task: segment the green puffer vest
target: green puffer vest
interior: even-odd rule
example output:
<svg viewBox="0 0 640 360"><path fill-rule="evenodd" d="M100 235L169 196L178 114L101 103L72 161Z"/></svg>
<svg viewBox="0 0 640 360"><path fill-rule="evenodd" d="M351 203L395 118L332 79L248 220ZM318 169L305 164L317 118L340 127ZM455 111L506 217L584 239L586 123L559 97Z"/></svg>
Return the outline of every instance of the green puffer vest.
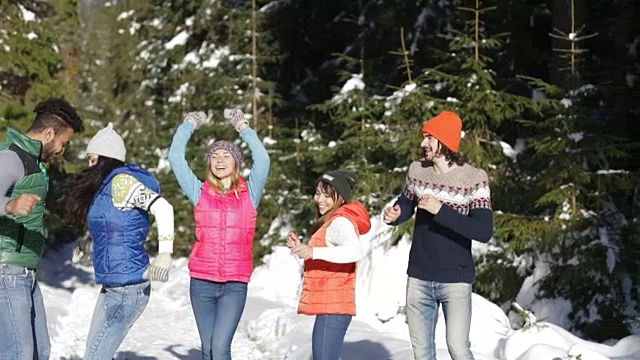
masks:
<svg viewBox="0 0 640 360"><path fill-rule="evenodd" d="M0 143L0 151L7 150L15 152L23 162L24 168L24 177L17 182L7 195L14 199L25 193L38 195L42 198L35 206L33 211L25 216L16 216L10 215L0 216L0 263L23 266L31 269L35 269L44 251L45 244L44 227L45 199L48 191L49 181L47 171L39 159L43 143L29 138L17 130L9 128L7 134L6 142Z"/></svg>

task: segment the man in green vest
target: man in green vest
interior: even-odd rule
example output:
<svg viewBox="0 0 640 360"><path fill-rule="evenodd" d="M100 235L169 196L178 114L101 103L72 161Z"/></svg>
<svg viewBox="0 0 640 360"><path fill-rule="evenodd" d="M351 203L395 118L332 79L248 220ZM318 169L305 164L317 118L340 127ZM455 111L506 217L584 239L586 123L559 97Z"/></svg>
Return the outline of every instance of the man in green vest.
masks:
<svg viewBox="0 0 640 360"><path fill-rule="evenodd" d="M85 130L82 122L75 109L65 100L52 98L38 104L35 109L36 116L29 130L25 134L9 127L5 142L0 143L0 327L0 358L20 360L49 360L50 344L42 295L36 280L35 272L45 247L44 224L45 200L49 186L49 179L44 164L55 156L61 155L74 134Z"/></svg>

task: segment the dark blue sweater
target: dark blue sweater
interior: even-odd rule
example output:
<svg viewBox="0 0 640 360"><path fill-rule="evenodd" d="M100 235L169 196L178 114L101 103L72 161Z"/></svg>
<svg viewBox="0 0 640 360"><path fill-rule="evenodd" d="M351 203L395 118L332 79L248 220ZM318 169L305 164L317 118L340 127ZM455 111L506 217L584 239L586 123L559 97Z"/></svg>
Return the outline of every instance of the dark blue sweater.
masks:
<svg viewBox="0 0 640 360"><path fill-rule="evenodd" d="M486 172L466 164L445 174L436 174L431 167L419 162L413 162L407 174L407 182L403 191L396 203L401 209L401 216L393 225L398 225L408 220L416 213L415 225L407 273L411 277L423 280L447 283L459 282L472 283L475 278L475 268L471 251L471 241L475 240L485 243L491 239L493 232L493 222L488 181ZM444 204L436 215L421 209L416 209L419 199L427 195L434 196Z"/></svg>

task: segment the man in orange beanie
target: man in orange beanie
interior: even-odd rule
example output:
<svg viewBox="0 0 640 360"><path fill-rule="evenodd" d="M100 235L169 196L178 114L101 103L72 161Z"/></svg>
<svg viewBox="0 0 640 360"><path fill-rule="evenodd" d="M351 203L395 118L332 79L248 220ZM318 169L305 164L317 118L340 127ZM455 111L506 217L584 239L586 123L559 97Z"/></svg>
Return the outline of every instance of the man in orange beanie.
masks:
<svg viewBox="0 0 640 360"><path fill-rule="evenodd" d="M421 143L424 159L411 164L406 177L406 185L394 206L384 210L384 220L387 224L396 226L408 220L416 213L415 226L407 273L406 313L415 360L436 360L435 333L439 307L441 303L446 323L446 339L449 352L453 360L474 360L470 349L469 334L471 322L471 306L472 284L475 278L475 268L471 251L471 240L487 243L493 235L493 223L488 178L485 171L466 164L459 153L461 137L462 122L458 115L451 111L444 111L425 123L422 129L423 139Z"/></svg>

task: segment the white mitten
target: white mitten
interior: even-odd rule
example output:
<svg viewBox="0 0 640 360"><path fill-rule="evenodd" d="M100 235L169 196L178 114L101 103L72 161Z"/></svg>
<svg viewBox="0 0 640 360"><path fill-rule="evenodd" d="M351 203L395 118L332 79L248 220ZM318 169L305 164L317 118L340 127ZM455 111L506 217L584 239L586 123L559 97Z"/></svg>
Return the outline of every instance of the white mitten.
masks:
<svg viewBox="0 0 640 360"><path fill-rule="evenodd" d="M188 122L192 123L195 129L196 129L211 122L211 118L207 116L204 112L200 111L198 112L190 112L185 115L184 122Z"/></svg>
<svg viewBox="0 0 640 360"><path fill-rule="evenodd" d="M143 278L148 279L152 281L156 281L167 282L169 277L169 270L171 266L172 262L172 258L171 253L160 253L151 264L147 269L143 275Z"/></svg>
<svg viewBox="0 0 640 360"><path fill-rule="evenodd" d="M224 110L224 118L227 119L238 132L242 131L242 129L248 125L248 121L245 118L244 114L241 110L237 109L230 109L228 108Z"/></svg>

